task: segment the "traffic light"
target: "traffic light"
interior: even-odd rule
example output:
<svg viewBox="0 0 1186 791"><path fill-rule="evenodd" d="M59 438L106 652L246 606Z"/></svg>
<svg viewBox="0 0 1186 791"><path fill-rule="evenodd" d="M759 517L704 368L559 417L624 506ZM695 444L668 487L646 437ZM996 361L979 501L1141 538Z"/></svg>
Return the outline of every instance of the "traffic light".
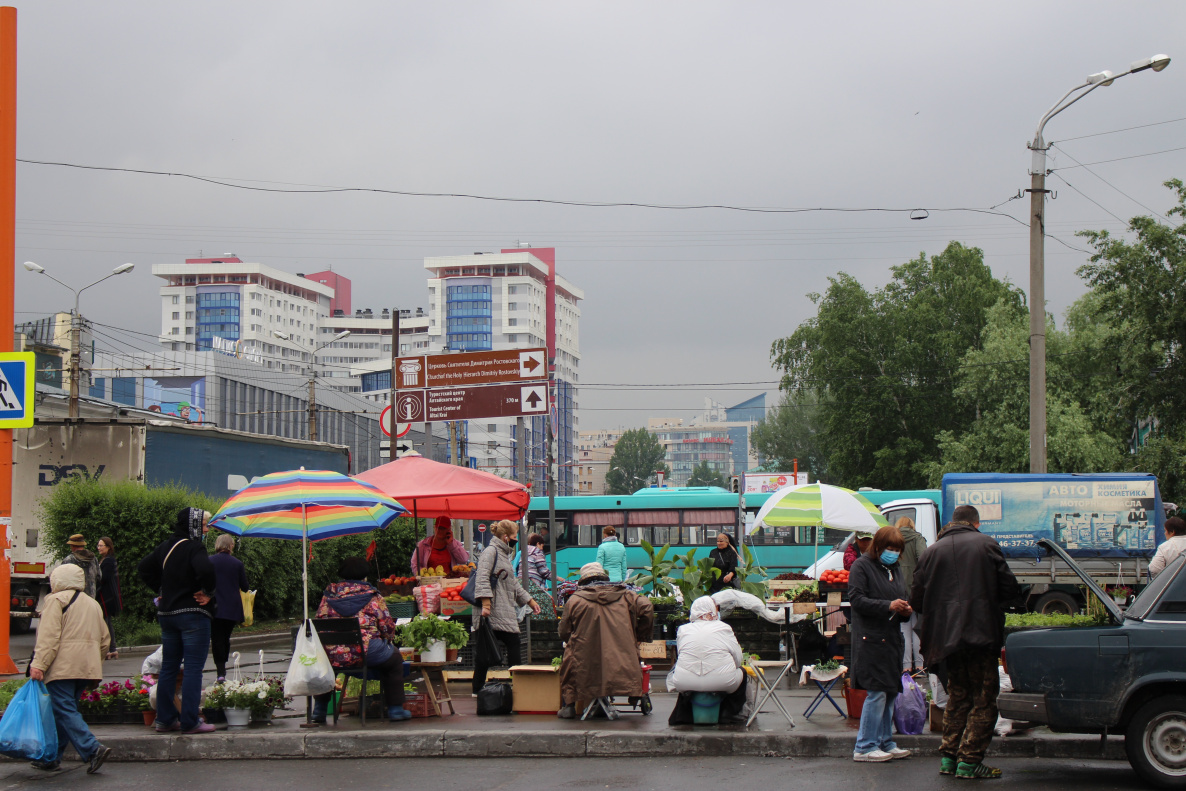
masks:
<svg viewBox="0 0 1186 791"><path fill-rule="evenodd" d="M741 488L741 476L731 476L730 481L730 491L734 493L739 493Z"/></svg>

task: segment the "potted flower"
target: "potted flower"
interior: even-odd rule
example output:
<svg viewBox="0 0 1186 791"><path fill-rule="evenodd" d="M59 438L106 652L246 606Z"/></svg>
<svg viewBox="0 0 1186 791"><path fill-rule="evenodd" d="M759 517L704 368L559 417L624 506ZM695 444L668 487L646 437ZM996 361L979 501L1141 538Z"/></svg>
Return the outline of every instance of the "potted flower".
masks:
<svg viewBox="0 0 1186 791"><path fill-rule="evenodd" d="M445 623L448 629L445 639L446 647L446 661L451 662L458 660L459 651L467 645L469 641L469 632L462 623L454 621L446 621Z"/></svg>
<svg viewBox="0 0 1186 791"><path fill-rule="evenodd" d="M124 682L122 690L118 693L118 697L124 708L125 712L140 712L146 726L152 726L155 720L156 713L150 702L150 686L144 682L141 676L137 675L133 679L129 679Z"/></svg>
<svg viewBox="0 0 1186 791"><path fill-rule="evenodd" d="M1115 602L1119 605L1125 605L1133 592L1133 590L1126 586L1113 586L1109 592Z"/></svg>
<svg viewBox="0 0 1186 791"><path fill-rule="evenodd" d="M274 711L278 708L285 708L293 698L284 694L284 682L282 678L276 677L267 677L262 680L267 686L265 697L259 698L257 693L256 699L257 703L253 704L251 708L251 715L252 721L259 722L271 723Z"/></svg>
<svg viewBox="0 0 1186 791"><path fill-rule="evenodd" d="M464 628L457 624L443 620L432 614L422 614L414 618L400 629L399 636L400 644L414 648L421 656L421 662L446 662L447 642L451 636L457 644L456 628Z"/></svg>
<svg viewBox="0 0 1186 791"><path fill-rule="evenodd" d="M246 682L227 680L216 684L206 690L205 699L206 707L215 710L220 710L225 714L228 727L244 727L248 725L253 710L262 710L268 698L268 683L264 681Z"/></svg>

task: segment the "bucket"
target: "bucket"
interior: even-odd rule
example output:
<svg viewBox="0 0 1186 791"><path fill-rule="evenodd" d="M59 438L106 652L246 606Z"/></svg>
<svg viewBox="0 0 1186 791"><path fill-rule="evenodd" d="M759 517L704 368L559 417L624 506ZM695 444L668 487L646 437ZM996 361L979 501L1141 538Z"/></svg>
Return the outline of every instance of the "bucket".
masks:
<svg viewBox="0 0 1186 791"><path fill-rule="evenodd" d="M442 663L446 661L447 652L445 640L437 640L429 643L428 648L421 653L421 661L428 663Z"/></svg>
<svg viewBox="0 0 1186 791"><path fill-rule="evenodd" d="M850 719L860 719L867 694L866 690L855 689L849 686L848 680L844 681L843 694L845 698L848 715Z"/></svg>
<svg viewBox="0 0 1186 791"><path fill-rule="evenodd" d="M695 692L692 696L693 724L719 724L719 711L721 696L717 693Z"/></svg>

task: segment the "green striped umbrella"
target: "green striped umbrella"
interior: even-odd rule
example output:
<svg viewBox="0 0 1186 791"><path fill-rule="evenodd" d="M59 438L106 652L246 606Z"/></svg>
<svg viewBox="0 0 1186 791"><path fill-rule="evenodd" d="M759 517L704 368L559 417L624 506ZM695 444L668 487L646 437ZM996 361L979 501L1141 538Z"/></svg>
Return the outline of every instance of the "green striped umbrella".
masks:
<svg viewBox="0 0 1186 791"><path fill-rule="evenodd" d="M785 487L774 493L761 508L755 519L751 533L764 526L779 527L821 526L834 529L872 532L888 524L875 505L856 492L840 487L819 483Z"/></svg>

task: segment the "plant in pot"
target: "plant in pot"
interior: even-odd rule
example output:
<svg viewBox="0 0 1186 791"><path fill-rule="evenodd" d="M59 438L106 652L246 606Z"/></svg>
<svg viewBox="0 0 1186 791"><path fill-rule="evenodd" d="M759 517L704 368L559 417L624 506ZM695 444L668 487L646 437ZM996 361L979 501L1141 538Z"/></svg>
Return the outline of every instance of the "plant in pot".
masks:
<svg viewBox="0 0 1186 791"><path fill-rule="evenodd" d="M1126 604L1129 598L1133 594L1133 589L1126 586L1114 586L1108 591L1115 603L1122 605Z"/></svg>
<svg viewBox="0 0 1186 791"><path fill-rule="evenodd" d="M648 561L642 570L632 575L626 582L645 588L650 585L654 594L659 595L668 595L673 591L670 574L675 566L675 560L669 560L665 558L670 548L670 544L666 544L657 552L652 544L642 539L639 544L647 555Z"/></svg>
<svg viewBox="0 0 1186 791"><path fill-rule="evenodd" d="M684 603L689 606L697 598L707 595L711 583L715 578L720 576L720 569L714 568L712 559L707 557L698 561L694 558L696 550L692 549L684 556L677 555L676 559L680 564L677 568L681 575L672 579L675 585L680 589Z"/></svg>
<svg viewBox="0 0 1186 791"><path fill-rule="evenodd" d="M445 662L447 654L447 642L451 636L457 641L455 628L461 625L443 620L432 614L422 614L414 618L400 629L399 636L400 645L414 648L424 662Z"/></svg>
<svg viewBox="0 0 1186 791"><path fill-rule="evenodd" d="M221 710L224 714L229 727L244 727L248 725L253 710L262 710L268 700L269 684L265 681L243 682L231 680L217 683L205 691L205 707L214 710Z"/></svg>
<svg viewBox="0 0 1186 791"><path fill-rule="evenodd" d="M284 709L293 698L284 694L284 679L280 677L270 676L262 679L260 683L266 684L265 696L260 698L257 693L256 700L251 707L251 721L271 723L273 715L275 709Z"/></svg>
<svg viewBox="0 0 1186 791"><path fill-rule="evenodd" d="M138 675L125 681L122 689L118 694L119 699L123 704L126 711L135 712L141 712L145 725L150 726L154 724L156 713L150 702L150 685L144 682L141 676Z"/></svg>
<svg viewBox="0 0 1186 791"><path fill-rule="evenodd" d="M469 641L469 632L464 625L458 622L449 620L445 622L448 629L448 633L445 638L446 648L446 661L457 661L459 651L467 645Z"/></svg>

